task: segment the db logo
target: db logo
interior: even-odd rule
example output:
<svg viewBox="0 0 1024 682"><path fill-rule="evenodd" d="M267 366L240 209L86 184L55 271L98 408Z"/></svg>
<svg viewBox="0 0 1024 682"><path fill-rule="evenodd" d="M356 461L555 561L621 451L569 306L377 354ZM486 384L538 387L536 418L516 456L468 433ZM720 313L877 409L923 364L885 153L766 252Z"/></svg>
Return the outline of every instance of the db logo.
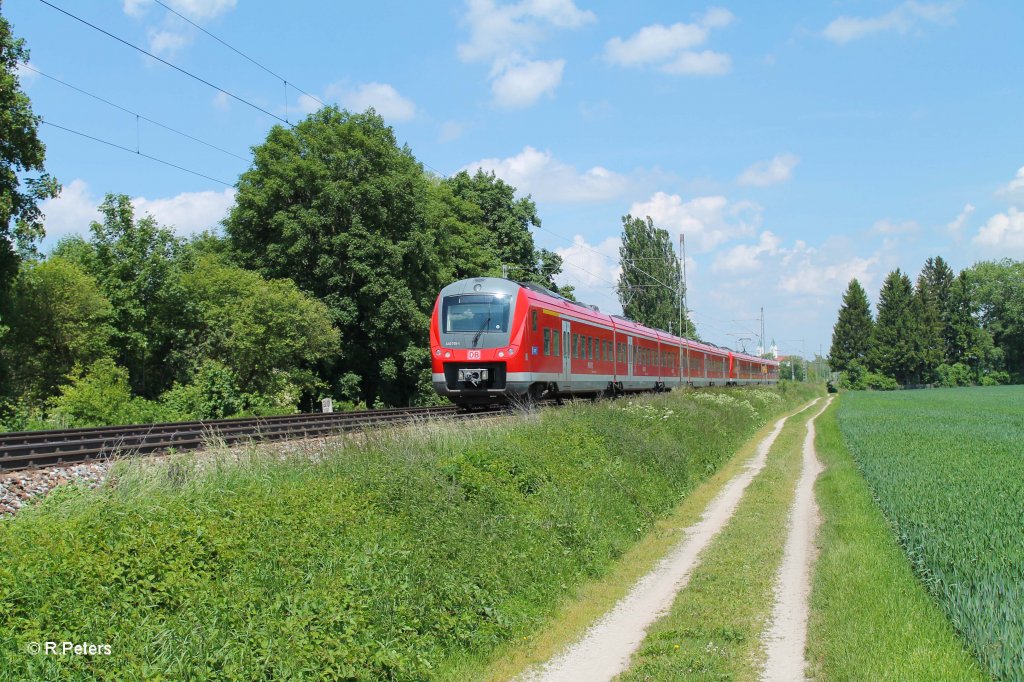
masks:
<svg viewBox="0 0 1024 682"><path fill-rule="evenodd" d="M481 352L477 350L478 351L468 351L467 356L468 360L479 360L481 357Z"/></svg>

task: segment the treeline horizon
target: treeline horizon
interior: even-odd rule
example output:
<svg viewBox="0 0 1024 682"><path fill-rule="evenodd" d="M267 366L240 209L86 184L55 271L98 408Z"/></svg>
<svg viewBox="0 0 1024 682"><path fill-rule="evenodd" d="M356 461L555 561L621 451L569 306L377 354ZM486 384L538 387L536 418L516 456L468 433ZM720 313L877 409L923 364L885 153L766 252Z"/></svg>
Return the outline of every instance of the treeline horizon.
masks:
<svg viewBox="0 0 1024 682"><path fill-rule="evenodd" d="M857 279L852 279L846 289L833 332L829 363L833 371L841 373L840 384L846 388L890 390L901 386L926 385L958 386L1018 383L1024 381L1024 262L1011 260L980 261L956 274L941 256L928 258L915 282L898 268L888 274L883 284L874 317L865 290Z"/></svg>
<svg viewBox="0 0 1024 682"><path fill-rule="evenodd" d="M102 219L89 225L89 236L66 236L46 255L24 248L17 271L0 290L0 429L13 430L280 413L311 408L326 396L343 408L436 403L430 380L427 321L438 291L449 282L469 276L501 276L504 268L516 280L532 281L571 297L572 287L559 288L552 278L561 272L561 257L535 245L529 228L542 224L531 197L516 199L515 188L483 170L440 179L427 171L376 112L354 113L327 106L291 128L275 126L255 149L251 166L239 178L235 203L222 223L223 235L208 231L185 240L150 216L136 216L128 195L108 194L100 208Z"/></svg>

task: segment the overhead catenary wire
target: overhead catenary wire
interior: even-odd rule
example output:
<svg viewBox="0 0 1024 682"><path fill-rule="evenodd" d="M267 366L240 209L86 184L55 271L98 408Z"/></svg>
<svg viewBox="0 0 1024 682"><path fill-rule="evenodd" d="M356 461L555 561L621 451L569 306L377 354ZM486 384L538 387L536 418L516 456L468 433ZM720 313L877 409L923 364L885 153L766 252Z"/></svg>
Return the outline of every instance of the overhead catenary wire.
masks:
<svg viewBox="0 0 1024 682"><path fill-rule="evenodd" d="M74 129L53 123L41 118L41 123L121 150L135 155L143 157L162 164L221 184L228 187L233 187L233 184L224 181L199 172L173 163L165 160L119 144L90 135Z"/></svg>
<svg viewBox="0 0 1024 682"><path fill-rule="evenodd" d="M80 22L109 37L173 69L252 108L265 114L284 124L291 126L289 121L258 105L223 88L136 45L107 31L100 27L46 0L38 1L73 19Z"/></svg>
<svg viewBox="0 0 1024 682"><path fill-rule="evenodd" d="M43 4L195 80L286 125L294 127L288 120L187 70L168 61L68 11L46 0L38 0ZM154 0L158 4L284 83L285 87L291 87L324 106L324 102L315 96L296 86L283 77L171 8L159 0ZM121 145L86 134L76 130L44 121L49 125L122 150L139 155L157 162L227 186L233 185L218 179ZM604 254L584 244L578 244L573 240L538 225L537 228L562 240L596 254L607 260L616 261L613 257ZM673 288L634 263L626 264L661 286ZM594 278L608 283L617 289L617 284L570 262L564 264L584 272ZM421 163L443 177L449 176L422 161ZM162 125L150 119L151 123Z"/></svg>
<svg viewBox="0 0 1024 682"><path fill-rule="evenodd" d="M302 88L257 60L182 14L160 0L153 0L159 5L169 12L180 18L206 35L259 68L276 79L281 81L284 86L285 112L285 121L292 125L288 119L289 104L288 91L289 87L313 100L322 107L329 106L322 99ZM447 179L448 175L427 163L420 161L424 166L443 178Z"/></svg>
<svg viewBox="0 0 1024 682"><path fill-rule="evenodd" d="M237 154L172 127L143 115L86 90L43 72L29 64L25 63L21 66L41 76L99 101L142 120L220 152L243 161L249 161L250 159Z"/></svg>

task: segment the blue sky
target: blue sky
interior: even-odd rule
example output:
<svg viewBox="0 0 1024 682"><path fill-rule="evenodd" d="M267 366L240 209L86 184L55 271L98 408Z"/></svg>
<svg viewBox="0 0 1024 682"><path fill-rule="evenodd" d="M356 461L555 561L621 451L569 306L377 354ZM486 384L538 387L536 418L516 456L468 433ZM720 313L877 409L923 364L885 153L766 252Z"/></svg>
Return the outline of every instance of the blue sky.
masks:
<svg viewBox="0 0 1024 682"><path fill-rule="evenodd" d="M374 105L423 163L442 174L484 166L535 198L543 224L534 240L567 259L562 281L576 286L579 297L612 312L620 311L613 289L622 214L649 215L673 236L686 233L690 308L702 337L725 346L755 348L758 311L764 306L768 339L776 339L782 352L828 350L835 315L849 278L858 276L875 302L882 279L895 266L916 274L928 255L943 255L957 270L986 257L1024 258L1024 40L1024 3L848 1L794 3L590 2L579 0L335 3L283 3L247 0L163 0L166 4L313 96L354 110ZM44 119L199 172L204 178L44 125L48 169L64 184L62 197L47 203L46 247L67 233L84 233L104 192L122 193L183 235L216 226L232 203L233 184L275 119L151 59L36 0L6 2L2 10L31 50L31 67L232 153L208 148L23 69L22 83ZM149 0L50 2L292 122L316 104L310 99Z"/></svg>

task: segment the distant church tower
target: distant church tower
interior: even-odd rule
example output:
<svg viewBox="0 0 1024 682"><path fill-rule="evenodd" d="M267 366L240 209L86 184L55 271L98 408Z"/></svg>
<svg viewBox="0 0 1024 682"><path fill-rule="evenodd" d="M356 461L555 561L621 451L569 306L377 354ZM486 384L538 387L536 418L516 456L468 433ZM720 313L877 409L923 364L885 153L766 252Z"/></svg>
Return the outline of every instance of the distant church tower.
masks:
<svg viewBox="0 0 1024 682"><path fill-rule="evenodd" d="M770 348L770 352L772 359L777 360L779 356L778 352L778 348L776 343L774 339L772 339L772 343Z"/></svg>

